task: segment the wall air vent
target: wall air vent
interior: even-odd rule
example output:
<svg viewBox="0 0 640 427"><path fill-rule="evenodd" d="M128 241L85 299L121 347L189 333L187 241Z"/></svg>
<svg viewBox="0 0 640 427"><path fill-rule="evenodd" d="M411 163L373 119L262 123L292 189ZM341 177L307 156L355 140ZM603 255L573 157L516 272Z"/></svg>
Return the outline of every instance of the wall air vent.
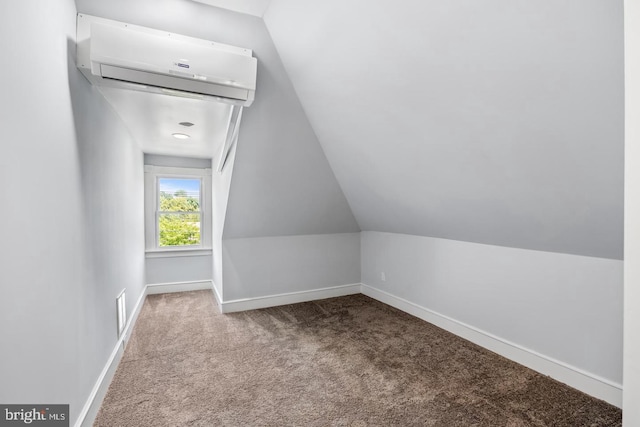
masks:
<svg viewBox="0 0 640 427"><path fill-rule="evenodd" d="M124 332L126 324L126 309L125 290L123 290L116 299L116 310L117 330L118 338L120 338Z"/></svg>

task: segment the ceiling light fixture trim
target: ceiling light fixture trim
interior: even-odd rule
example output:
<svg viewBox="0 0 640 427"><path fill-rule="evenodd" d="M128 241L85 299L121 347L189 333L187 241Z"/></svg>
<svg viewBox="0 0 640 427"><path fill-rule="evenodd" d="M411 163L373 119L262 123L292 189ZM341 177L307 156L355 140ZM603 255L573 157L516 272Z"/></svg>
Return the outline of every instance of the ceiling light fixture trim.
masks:
<svg viewBox="0 0 640 427"><path fill-rule="evenodd" d="M172 136L177 139L189 139L190 137L191 136L183 133L173 133Z"/></svg>

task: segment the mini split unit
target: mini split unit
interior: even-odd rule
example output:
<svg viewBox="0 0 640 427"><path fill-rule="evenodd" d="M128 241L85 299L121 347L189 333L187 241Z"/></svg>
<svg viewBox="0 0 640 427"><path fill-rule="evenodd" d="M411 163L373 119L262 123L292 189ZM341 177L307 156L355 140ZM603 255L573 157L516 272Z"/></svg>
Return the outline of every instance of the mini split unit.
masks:
<svg viewBox="0 0 640 427"><path fill-rule="evenodd" d="M117 87L169 95L216 100L240 106L249 106L253 102L256 85L257 61L250 50L105 19L79 13L77 20L77 66L93 85Z"/></svg>

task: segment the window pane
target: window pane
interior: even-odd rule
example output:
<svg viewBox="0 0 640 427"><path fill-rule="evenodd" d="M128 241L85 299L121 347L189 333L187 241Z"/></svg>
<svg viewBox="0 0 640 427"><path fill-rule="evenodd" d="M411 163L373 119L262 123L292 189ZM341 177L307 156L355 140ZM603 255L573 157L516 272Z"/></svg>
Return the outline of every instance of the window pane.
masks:
<svg viewBox="0 0 640 427"><path fill-rule="evenodd" d="M166 212L196 212L200 210L200 191L201 179L169 178L159 178L159 210Z"/></svg>
<svg viewBox="0 0 640 427"><path fill-rule="evenodd" d="M159 215L159 246L173 246L200 245L201 241L200 230L200 213L188 213L168 214L164 213Z"/></svg>

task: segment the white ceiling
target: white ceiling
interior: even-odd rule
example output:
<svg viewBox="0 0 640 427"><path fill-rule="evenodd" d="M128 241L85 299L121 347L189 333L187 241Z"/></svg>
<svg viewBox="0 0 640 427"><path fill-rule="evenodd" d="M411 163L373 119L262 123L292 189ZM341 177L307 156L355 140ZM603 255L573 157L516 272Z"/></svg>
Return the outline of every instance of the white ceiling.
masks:
<svg viewBox="0 0 640 427"><path fill-rule="evenodd" d="M334 0L303 2L297 0L272 0L264 19L306 113L362 229L420 235L540 250L622 259L623 179L623 26L622 1L580 0L553 1L457 0L352 1Z"/></svg>
<svg viewBox="0 0 640 427"><path fill-rule="evenodd" d="M206 100L197 100L165 95L106 87L100 87L101 91L122 119L145 153L188 157L211 158L215 156L224 142L231 106ZM170 18L177 18L177 26L183 29L207 14L215 15L215 8L199 5L201 3L219 8L261 17L268 6L270 0L187 0L168 2L157 2L153 12L140 1L130 7L123 7L113 2L104 2L93 0L77 0L78 11L110 19L146 26L157 29L169 29L163 22ZM170 29L179 33L206 39L206 31L183 31ZM184 133L190 135L190 139L180 140L173 137L172 133ZM179 125L180 122L192 122L194 126L187 128ZM203 7L207 12L202 13Z"/></svg>
<svg viewBox="0 0 640 427"><path fill-rule="evenodd" d="M231 109L231 105L210 101L206 101L111 87L99 87L101 91L120 116L143 152L153 154L203 158L212 158L221 148L224 142ZM189 135L190 139L177 139L171 135L175 132ZM191 122L193 126L188 127L178 124L182 122Z"/></svg>
<svg viewBox="0 0 640 427"><path fill-rule="evenodd" d="M270 0L192 0L194 1L213 6L222 8L233 11L256 16L262 18L269 5Z"/></svg>

